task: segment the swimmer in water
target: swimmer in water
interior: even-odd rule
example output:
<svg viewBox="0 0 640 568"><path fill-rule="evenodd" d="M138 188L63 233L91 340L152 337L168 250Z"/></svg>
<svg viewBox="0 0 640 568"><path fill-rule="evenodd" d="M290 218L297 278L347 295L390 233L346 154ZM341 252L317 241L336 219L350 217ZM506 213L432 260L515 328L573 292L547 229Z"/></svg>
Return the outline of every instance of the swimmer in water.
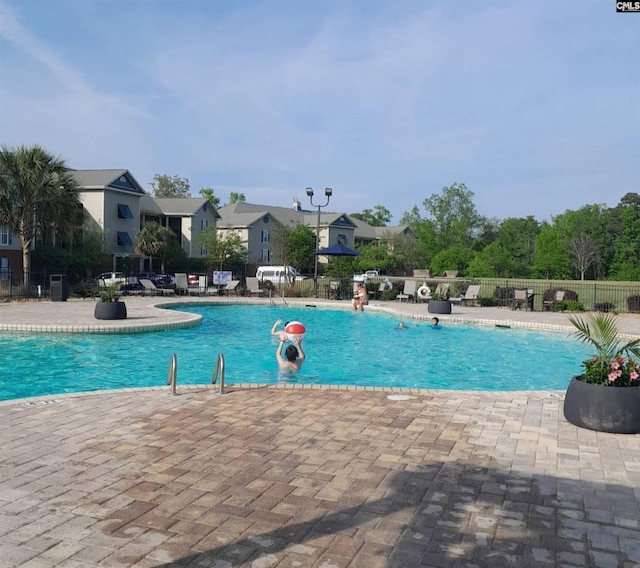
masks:
<svg viewBox="0 0 640 568"><path fill-rule="evenodd" d="M295 336L294 341L295 345L290 345L285 349L283 357L282 351L287 338L287 334L283 332L280 335L280 339L278 347L276 351L276 356L280 369L289 373L297 372L301 367L305 359L305 354L301 344L301 339Z"/></svg>

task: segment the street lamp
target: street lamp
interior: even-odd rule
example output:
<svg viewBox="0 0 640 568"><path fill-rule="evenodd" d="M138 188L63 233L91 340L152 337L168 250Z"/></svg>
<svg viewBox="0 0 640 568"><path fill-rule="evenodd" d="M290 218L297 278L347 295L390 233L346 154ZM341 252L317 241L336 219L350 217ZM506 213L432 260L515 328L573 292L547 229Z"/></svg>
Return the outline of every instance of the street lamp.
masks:
<svg viewBox="0 0 640 568"><path fill-rule="evenodd" d="M306 193L309 198L312 207L317 207L316 243L316 253L319 248L319 239L321 208L326 207L329 203L330 198L332 194L332 188L325 188L326 203L322 204L314 204L313 200L314 192L311 187L306 187ZM315 254L314 271L314 282L313 297L318 298L318 254Z"/></svg>

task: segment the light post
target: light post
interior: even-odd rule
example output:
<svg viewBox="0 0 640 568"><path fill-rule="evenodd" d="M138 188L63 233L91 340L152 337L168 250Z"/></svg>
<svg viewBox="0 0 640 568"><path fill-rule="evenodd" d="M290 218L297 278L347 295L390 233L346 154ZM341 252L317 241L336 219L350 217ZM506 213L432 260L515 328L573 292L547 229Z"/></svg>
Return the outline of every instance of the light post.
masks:
<svg viewBox="0 0 640 568"><path fill-rule="evenodd" d="M330 198L332 194L332 188L325 188L326 203L322 204L314 204L313 200L314 192L311 187L306 187L306 193L309 198L312 207L317 207L316 243L316 253L319 248L319 239L321 208L326 207L329 203ZM314 271L314 282L313 297L318 298L318 254L315 254Z"/></svg>

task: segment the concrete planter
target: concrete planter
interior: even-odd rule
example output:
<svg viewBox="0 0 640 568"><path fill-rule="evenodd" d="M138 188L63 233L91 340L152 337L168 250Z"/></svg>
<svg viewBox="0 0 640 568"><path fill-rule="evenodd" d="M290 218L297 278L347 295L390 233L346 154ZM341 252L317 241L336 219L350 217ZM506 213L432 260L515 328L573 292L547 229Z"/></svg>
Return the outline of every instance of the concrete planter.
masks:
<svg viewBox="0 0 640 568"><path fill-rule="evenodd" d="M451 314L451 302L448 300L435 300L431 299L428 304L428 313L437 314Z"/></svg>
<svg viewBox="0 0 640 568"><path fill-rule="evenodd" d="M588 383L581 377L573 377L570 383L565 396L564 405L564 417L571 423L577 426L602 432L632 434L640 432L640 387L613 387Z"/></svg>
<svg viewBox="0 0 640 568"><path fill-rule="evenodd" d="M94 317L101 320L118 320L127 318L126 304L122 301L118 301L114 302L99 302L95 304Z"/></svg>

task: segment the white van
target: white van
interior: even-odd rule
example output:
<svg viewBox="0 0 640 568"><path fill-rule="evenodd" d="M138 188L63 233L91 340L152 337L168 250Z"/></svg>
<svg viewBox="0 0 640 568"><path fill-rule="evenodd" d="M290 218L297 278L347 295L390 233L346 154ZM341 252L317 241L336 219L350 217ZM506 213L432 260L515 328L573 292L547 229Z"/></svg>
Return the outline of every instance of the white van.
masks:
<svg viewBox="0 0 640 568"><path fill-rule="evenodd" d="M300 275L297 270L290 266L275 265L273 266L261 266L257 268L256 275L257 279L261 281L269 281L277 285L289 283L293 283L295 281L300 281L305 279L305 277Z"/></svg>

